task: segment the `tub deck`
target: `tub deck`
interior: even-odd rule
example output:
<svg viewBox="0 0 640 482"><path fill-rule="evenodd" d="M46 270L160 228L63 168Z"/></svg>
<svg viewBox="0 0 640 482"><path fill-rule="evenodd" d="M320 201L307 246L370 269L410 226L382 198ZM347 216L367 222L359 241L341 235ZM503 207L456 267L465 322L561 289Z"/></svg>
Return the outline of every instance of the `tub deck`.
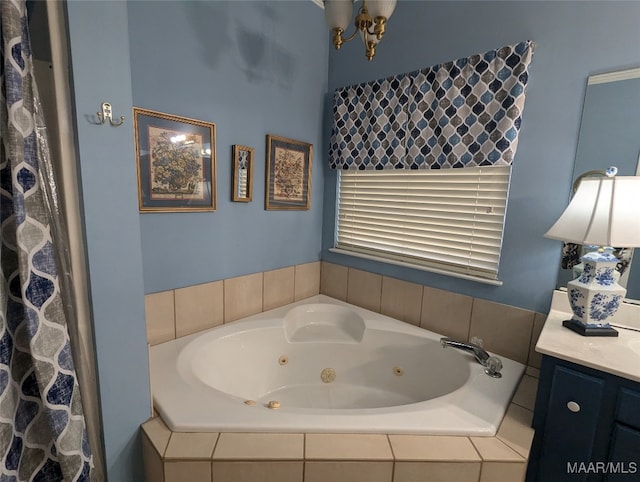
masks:
<svg viewBox="0 0 640 482"><path fill-rule="evenodd" d="M313 297L216 328L151 347L150 360L151 383L155 409L172 431L183 432L371 433L467 436L494 436L523 372L524 365L502 356L502 379L490 378L469 353L440 347L438 334L323 295ZM337 380L320 380L327 369L333 372L325 374ZM272 401L278 404L279 410L269 409ZM310 321L303 314L318 318Z"/></svg>
<svg viewBox="0 0 640 482"><path fill-rule="evenodd" d="M535 368L529 367L514 396L504 419L495 437L365 434L271 433L195 433L171 432L158 416L142 424L142 439L146 480L150 482L215 482L222 481L245 482L321 482L345 480L352 482L406 482L420 480L453 480L457 482L523 482L532 436L531 422L538 372Z"/></svg>

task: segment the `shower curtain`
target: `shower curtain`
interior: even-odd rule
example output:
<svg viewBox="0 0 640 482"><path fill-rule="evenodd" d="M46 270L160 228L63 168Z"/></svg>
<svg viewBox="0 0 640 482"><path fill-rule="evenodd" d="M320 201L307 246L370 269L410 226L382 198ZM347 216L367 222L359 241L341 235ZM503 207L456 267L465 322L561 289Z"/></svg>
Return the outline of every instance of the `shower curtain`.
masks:
<svg viewBox="0 0 640 482"><path fill-rule="evenodd" d="M68 277L61 265L64 251L57 236L60 232L59 208L40 104L33 74L25 0L0 0L0 29L2 34L0 76L0 260L2 276L0 284L0 481L89 481L93 479L93 461L88 441L79 388L72 358L65 311L68 307L63 295L68 285Z"/></svg>

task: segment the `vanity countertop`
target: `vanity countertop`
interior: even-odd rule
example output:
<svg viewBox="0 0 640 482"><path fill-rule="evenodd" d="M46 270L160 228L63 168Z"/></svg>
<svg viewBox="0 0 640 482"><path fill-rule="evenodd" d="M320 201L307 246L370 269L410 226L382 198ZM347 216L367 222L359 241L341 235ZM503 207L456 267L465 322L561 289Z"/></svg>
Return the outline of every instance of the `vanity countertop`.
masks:
<svg viewBox="0 0 640 482"><path fill-rule="evenodd" d="M640 305L623 304L610 322L619 332L619 337L588 337L582 336L562 326L562 321L572 318L566 291L555 290L553 294L551 309L544 325L536 346L537 352L592 368L628 379L640 382ZM619 326L626 326L633 329L617 328Z"/></svg>

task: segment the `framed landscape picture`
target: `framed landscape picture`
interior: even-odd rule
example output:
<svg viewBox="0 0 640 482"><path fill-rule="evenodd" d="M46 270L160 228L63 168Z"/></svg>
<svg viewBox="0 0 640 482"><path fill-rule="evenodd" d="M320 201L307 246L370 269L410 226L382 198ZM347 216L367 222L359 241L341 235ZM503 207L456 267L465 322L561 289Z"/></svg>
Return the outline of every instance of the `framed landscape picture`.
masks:
<svg viewBox="0 0 640 482"><path fill-rule="evenodd" d="M266 173L265 210L308 210L310 206L311 184L313 153L313 145L303 142L267 134L266 156L267 160Z"/></svg>
<svg viewBox="0 0 640 482"><path fill-rule="evenodd" d="M134 107L134 122L135 144L138 178L139 210L144 212L215 211L216 204L215 124Z"/></svg>

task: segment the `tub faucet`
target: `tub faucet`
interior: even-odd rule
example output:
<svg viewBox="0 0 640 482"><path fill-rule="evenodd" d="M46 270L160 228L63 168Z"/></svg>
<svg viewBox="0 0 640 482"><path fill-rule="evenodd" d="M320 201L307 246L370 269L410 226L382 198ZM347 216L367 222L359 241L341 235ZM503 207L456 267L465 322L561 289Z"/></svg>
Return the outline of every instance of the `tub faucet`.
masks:
<svg viewBox="0 0 640 482"><path fill-rule="evenodd" d="M446 348L448 346L472 353L477 361L485 368L485 373L490 376L495 378L499 378L502 376L500 372L502 368L502 363L498 357L492 356L482 347L476 344L457 341L446 337L440 339L441 346Z"/></svg>

